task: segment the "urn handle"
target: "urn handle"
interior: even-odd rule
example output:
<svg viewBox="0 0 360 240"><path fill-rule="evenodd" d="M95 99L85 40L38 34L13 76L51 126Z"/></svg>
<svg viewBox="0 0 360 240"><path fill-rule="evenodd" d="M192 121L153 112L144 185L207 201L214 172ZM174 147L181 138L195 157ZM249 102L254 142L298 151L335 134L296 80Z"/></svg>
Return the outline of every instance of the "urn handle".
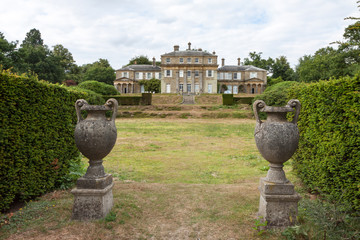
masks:
<svg viewBox="0 0 360 240"><path fill-rule="evenodd" d="M287 104L287 106L294 108L295 108L295 113L294 117L292 121L292 123L296 124L298 120L299 114L300 114L301 104L299 100L295 99L291 99Z"/></svg>
<svg viewBox="0 0 360 240"><path fill-rule="evenodd" d="M111 108L112 108L112 112L113 112L111 119L111 121L115 121L115 120L117 113L118 107L118 103L116 99L112 98L111 98L107 100L105 104L107 106Z"/></svg>
<svg viewBox="0 0 360 240"><path fill-rule="evenodd" d="M81 115L81 107L88 104L86 100L82 99L78 99L75 104L75 106L77 117L77 121L79 122L83 120L83 119Z"/></svg>
<svg viewBox="0 0 360 240"><path fill-rule="evenodd" d="M264 101L262 100L256 100L253 104L253 109L256 121L258 121L256 122L260 124L263 122L260 119L259 114L260 113L258 113L260 109L264 108L266 105Z"/></svg>

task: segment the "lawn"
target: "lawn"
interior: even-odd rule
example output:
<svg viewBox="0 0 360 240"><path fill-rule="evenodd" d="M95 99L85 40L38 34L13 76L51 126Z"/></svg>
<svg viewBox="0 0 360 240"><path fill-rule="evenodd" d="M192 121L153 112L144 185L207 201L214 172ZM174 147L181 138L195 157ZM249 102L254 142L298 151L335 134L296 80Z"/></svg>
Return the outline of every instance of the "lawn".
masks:
<svg viewBox="0 0 360 240"><path fill-rule="evenodd" d="M114 192L114 206L111 212L105 219L85 223L71 220L73 198L69 191L55 191L32 201L15 213L1 216L0 239L204 239L279 239L280 232L266 232L260 235L254 229L259 196L258 187L259 178L266 176L267 162L261 157L256 148L253 136L255 121L247 119L117 119L118 138L114 149L104 160L105 171L113 175L115 181ZM285 170L289 179L295 180L287 163Z"/></svg>

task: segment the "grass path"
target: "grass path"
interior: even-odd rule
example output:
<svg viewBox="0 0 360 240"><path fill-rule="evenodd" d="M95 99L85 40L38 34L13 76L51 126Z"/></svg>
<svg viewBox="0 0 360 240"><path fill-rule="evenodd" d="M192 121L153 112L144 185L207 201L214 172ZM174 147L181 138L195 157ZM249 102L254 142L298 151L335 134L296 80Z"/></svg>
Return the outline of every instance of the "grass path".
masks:
<svg viewBox="0 0 360 240"><path fill-rule="evenodd" d="M73 198L69 191L55 191L28 203L26 207L14 213L9 222L0 228L0 239L174 239L279 239L280 233L267 232L259 237L254 229L259 196L258 187L259 177L265 177L268 163L259 155L254 142L253 135L255 120L225 119L118 119L116 123L118 130L118 140L113 150L104 160L105 170L114 175L115 185L113 190L114 198L114 206L111 213L103 220L88 222L71 221ZM294 180L288 164L285 168L289 179Z"/></svg>

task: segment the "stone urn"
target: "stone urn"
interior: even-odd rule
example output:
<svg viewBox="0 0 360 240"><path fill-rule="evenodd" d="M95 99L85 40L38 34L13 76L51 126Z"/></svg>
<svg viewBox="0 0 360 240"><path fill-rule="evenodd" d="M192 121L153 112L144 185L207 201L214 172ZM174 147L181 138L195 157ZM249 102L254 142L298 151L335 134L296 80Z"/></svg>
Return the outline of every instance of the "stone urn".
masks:
<svg viewBox="0 0 360 240"><path fill-rule="evenodd" d="M113 198L112 191L113 183L111 174L105 174L104 168L102 164L104 157L108 155L114 146L117 138L117 131L115 125L115 120L118 107L118 102L114 99L110 99L103 105L89 105L84 99L78 99L75 104L78 122L75 128L74 136L76 145L82 154L89 159L89 166L85 175L77 180L76 188L71 191L74 196L74 202L72 218L76 220L90 220L104 218L110 211L113 204ZM112 111L111 117L107 119L106 114L107 111ZM82 115L83 111L87 113L87 117L83 119Z"/></svg>
<svg viewBox="0 0 360 240"><path fill-rule="evenodd" d="M283 165L295 152L298 146L299 140L299 131L297 125L297 121L299 116L301 105L298 100L292 99L283 107L277 107L267 106L264 101L260 100L255 101L253 105L254 114L256 119L255 136L256 146L263 157L271 164L266 177L260 179L260 200L258 216L262 217L267 223L266 228L281 228L294 225L296 221L297 211L297 204L301 197L294 189L294 185L287 179L283 170ZM259 112L263 112L267 114L267 121L261 121L259 117ZM285 116L290 112L294 112L293 120L290 123Z"/></svg>
<svg viewBox="0 0 360 240"><path fill-rule="evenodd" d="M283 165L295 152L298 146L299 140L299 133L297 125L297 122L300 111L301 103L297 100L291 99L285 107L277 107L267 106L264 101L260 100L255 101L253 105L254 113L256 120L255 134L254 135L257 148L261 154L270 164L270 168L267 175L266 180L270 182L279 183L289 182L288 181L283 170ZM260 120L258 112L263 112L267 113L267 121L264 122ZM287 113L296 111L293 119L290 123L286 117Z"/></svg>
<svg viewBox="0 0 360 240"><path fill-rule="evenodd" d="M103 105L90 105L83 99L78 99L75 104L78 122L75 128L74 136L76 145L82 154L89 159L89 166L84 177L89 178L103 177L105 174L102 164L102 159L110 153L116 141L117 135L117 131L115 125L115 120L118 106L118 102L114 99L110 99ZM106 118L106 111L112 111L113 113L110 119ZM87 112L87 116L84 120L81 114L82 110Z"/></svg>

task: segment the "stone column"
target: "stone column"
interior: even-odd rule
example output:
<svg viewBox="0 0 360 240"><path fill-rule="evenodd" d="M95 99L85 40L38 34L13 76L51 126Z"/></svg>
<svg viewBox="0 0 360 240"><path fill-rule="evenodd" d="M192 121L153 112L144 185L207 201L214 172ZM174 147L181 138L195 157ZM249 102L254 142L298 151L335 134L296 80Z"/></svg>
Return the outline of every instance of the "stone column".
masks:
<svg viewBox="0 0 360 240"><path fill-rule="evenodd" d="M195 71L192 71L191 73L192 79L191 86L191 90L194 94L195 92Z"/></svg>
<svg viewBox="0 0 360 240"><path fill-rule="evenodd" d="M199 71L199 83L200 93L203 93L204 92L203 87L203 72L201 71Z"/></svg>
<svg viewBox="0 0 360 240"><path fill-rule="evenodd" d="M185 67L184 72L184 79L183 92L186 93L187 91L187 70Z"/></svg>
<svg viewBox="0 0 360 240"><path fill-rule="evenodd" d="M179 93L179 71L176 71L176 93Z"/></svg>

